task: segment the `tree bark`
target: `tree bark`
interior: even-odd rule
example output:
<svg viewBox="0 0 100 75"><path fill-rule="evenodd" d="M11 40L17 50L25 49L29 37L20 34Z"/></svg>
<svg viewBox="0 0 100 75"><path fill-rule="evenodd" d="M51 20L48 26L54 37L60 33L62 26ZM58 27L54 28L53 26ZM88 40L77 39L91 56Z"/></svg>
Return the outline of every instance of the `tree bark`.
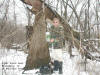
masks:
<svg viewBox="0 0 100 75"><path fill-rule="evenodd" d="M35 17L35 22L33 26L33 33L31 37L30 36L29 45L30 49L29 47L30 50L29 50L27 59L26 64L24 68L24 70L30 70L35 68L39 68L41 66L48 64L50 60L50 57L48 45L46 41L46 37L45 32L46 34L46 28L45 19L43 13L41 13L41 17L39 14L39 18L37 21L37 18L38 16Z"/></svg>

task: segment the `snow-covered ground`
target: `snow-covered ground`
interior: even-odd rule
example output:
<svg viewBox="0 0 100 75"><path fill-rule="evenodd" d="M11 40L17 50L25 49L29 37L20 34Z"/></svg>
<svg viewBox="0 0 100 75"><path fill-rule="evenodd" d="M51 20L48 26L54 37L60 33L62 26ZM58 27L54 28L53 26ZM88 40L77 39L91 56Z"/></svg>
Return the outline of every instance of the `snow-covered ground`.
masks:
<svg viewBox="0 0 100 75"><path fill-rule="evenodd" d="M7 51L6 49L0 49L0 75L39 75L35 73L39 70L34 70L26 71L25 74L22 74L23 70L21 69L25 66L25 62L26 60L27 54L26 54L22 51L11 50ZM73 54L75 55L74 57L70 58L68 53L66 52L68 51L63 51L62 55L63 59L63 74L61 75L100 75L100 62L88 60L87 61L86 67L87 65L86 72L85 69L85 65L83 60L80 55L79 55L75 49L74 50ZM59 75L58 72L56 72L51 75Z"/></svg>

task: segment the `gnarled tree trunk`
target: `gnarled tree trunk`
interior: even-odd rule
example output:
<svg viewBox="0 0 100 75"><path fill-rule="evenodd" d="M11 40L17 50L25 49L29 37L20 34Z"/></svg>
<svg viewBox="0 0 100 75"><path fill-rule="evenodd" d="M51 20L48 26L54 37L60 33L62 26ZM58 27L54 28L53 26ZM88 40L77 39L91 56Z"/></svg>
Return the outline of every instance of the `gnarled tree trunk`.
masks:
<svg viewBox="0 0 100 75"><path fill-rule="evenodd" d="M24 70L29 70L40 67L41 66L48 64L50 60L49 50L48 45L46 41L46 34L45 36L46 30L46 26L45 19L43 13L38 15L37 15L35 19L35 22L33 26L33 33L31 37L30 36L29 45L30 49L28 55L25 67L24 66ZM39 16L39 18L37 17ZM37 19L38 18L38 21Z"/></svg>

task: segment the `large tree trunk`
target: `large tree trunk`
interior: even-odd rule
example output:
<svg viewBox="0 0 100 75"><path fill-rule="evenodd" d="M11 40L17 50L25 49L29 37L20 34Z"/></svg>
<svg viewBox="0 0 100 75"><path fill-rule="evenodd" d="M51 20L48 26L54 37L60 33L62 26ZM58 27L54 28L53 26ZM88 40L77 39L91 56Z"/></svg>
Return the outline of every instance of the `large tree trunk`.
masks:
<svg viewBox="0 0 100 75"><path fill-rule="evenodd" d="M37 17L36 15L34 26L33 24L33 33L29 41L29 45L30 49L28 55L25 67L24 66L24 70L29 70L40 67L41 66L48 64L50 60L49 50L48 45L46 41L45 35L46 37L45 32L46 34L46 28L45 19L43 13L40 15L39 14L39 19L37 20L38 15Z"/></svg>

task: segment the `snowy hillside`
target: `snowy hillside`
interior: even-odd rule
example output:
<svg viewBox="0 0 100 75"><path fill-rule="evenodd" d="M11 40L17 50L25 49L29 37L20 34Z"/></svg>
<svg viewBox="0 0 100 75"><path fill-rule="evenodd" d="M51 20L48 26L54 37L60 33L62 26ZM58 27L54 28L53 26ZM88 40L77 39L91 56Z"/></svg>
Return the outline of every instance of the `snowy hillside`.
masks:
<svg viewBox="0 0 100 75"><path fill-rule="evenodd" d="M22 51L9 50L7 53L6 49L4 50L5 49L1 49L0 52L0 75L39 75L35 73L39 70L37 69L38 70L34 70L26 71L25 74L22 74L23 70L21 69L25 66L25 62L26 60L27 54L26 54ZM73 54L75 54L75 56L71 58L70 58L68 53L65 51L63 51L63 74L61 75L100 75L100 69L99 69L100 67L100 63L96 61L93 61L87 60L87 65L86 63L87 69L86 69L87 71L85 72L85 66L84 62L81 57L82 56L78 55L78 54L75 50ZM51 75L59 75L58 72L56 72Z"/></svg>

